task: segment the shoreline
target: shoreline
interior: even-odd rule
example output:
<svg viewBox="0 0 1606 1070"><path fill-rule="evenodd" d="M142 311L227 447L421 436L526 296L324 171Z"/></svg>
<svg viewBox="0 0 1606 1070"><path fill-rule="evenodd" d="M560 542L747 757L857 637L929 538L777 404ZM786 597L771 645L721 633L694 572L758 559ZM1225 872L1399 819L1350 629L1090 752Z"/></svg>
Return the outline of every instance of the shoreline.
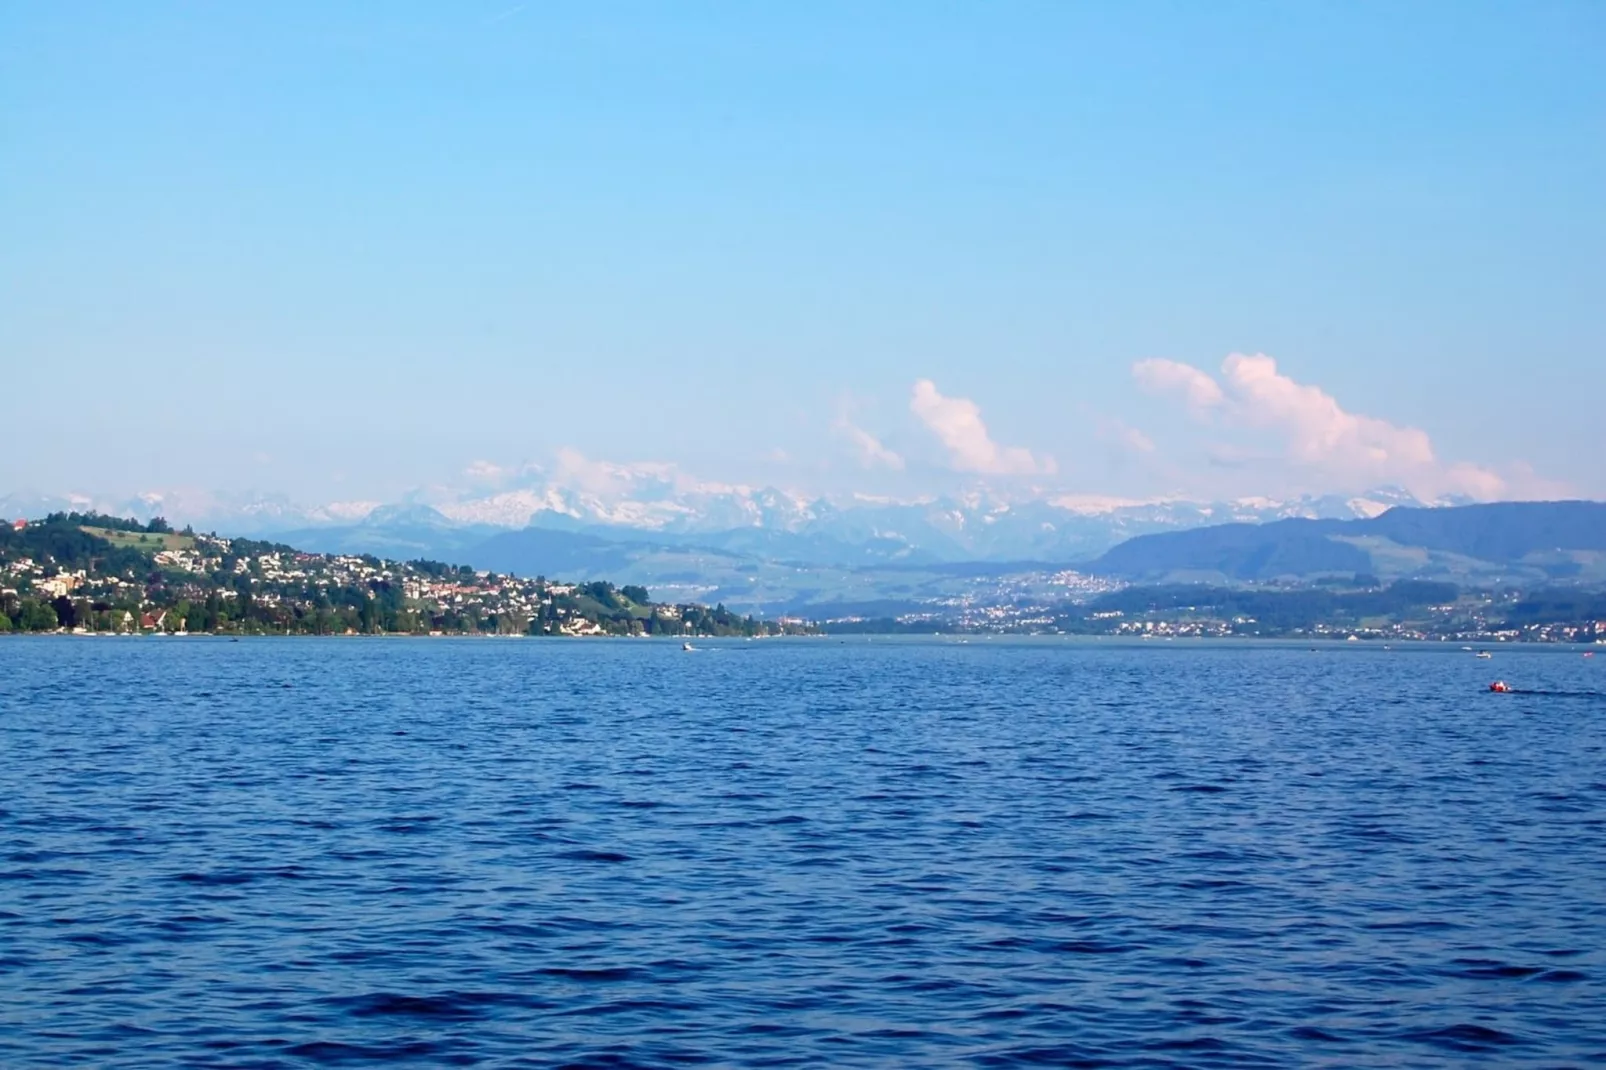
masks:
<svg viewBox="0 0 1606 1070"><path fill-rule="evenodd" d="M582 640L653 641L664 645L691 641L740 643L781 640L836 640L838 644L878 642L897 645L1052 644L1171 648L1179 644L1190 647L1233 647L1254 646L1384 652L1396 650L1437 650L1454 653L1468 653L1467 646L1477 650L1545 650L1590 653L1606 649L1606 640L1583 643L1558 640L1497 639L1493 640L1364 638L1353 640L1325 637L1255 636L1186 636L1151 639L1120 635L1004 633L810 632L750 636L705 634L664 635L582 634L408 633L400 632L336 634L301 633L159 632L95 632L61 630L40 632L0 632L0 643L8 639L151 639L262 640L540 640L555 641Z"/></svg>

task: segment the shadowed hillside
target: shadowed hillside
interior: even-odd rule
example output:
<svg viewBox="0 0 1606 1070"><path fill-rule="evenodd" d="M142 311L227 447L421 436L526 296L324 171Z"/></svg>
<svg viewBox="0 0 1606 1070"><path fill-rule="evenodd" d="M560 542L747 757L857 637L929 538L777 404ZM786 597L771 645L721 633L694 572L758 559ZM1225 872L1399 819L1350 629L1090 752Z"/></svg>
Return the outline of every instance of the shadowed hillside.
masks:
<svg viewBox="0 0 1606 1070"><path fill-rule="evenodd" d="M1212 577L1244 582L1350 573L1370 573L1386 577L1450 578L1472 582L1526 579L1606 581L1606 502L1567 501L1502 503L1431 509L1400 507L1368 520L1284 520L1262 525L1236 524L1137 537L1105 553L1093 566L1098 573L1134 580Z"/></svg>

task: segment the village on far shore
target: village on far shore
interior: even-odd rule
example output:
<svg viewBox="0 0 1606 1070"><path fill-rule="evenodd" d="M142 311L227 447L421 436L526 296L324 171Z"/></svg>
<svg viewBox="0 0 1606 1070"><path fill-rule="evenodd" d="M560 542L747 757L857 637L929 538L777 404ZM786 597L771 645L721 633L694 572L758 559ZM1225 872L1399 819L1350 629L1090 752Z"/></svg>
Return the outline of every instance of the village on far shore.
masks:
<svg viewBox="0 0 1606 1070"><path fill-rule="evenodd" d="M174 530L160 517L147 523L97 514L57 513L38 521L15 520L0 527L0 631L88 634L215 634L597 636L763 636L810 633L811 627L797 619L762 620L715 606L655 603L644 587L597 582L569 583L508 575L426 560L399 562L366 555L317 555L274 543Z"/></svg>

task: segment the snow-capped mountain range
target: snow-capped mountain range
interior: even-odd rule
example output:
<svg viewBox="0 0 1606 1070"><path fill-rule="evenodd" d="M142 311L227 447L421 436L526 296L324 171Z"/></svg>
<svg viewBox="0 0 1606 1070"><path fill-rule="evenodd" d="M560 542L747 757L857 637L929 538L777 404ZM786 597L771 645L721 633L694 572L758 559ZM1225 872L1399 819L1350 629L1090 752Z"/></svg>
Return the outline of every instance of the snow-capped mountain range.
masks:
<svg viewBox="0 0 1606 1070"><path fill-rule="evenodd" d="M932 605L1016 598L1022 588L1013 579L1067 574L1131 537L1232 522L1267 522L1295 517L1334 519L1370 518L1396 505L1431 504L1389 487L1362 494L1203 502L1174 497L1139 500L979 487L948 495L900 499L855 494L834 497L693 480L669 466L617 466L586 462L558 472L481 473L476 487L423 489L398 502L337 502L307 508L279 495L155 493L123 498L77 495L0 497L0 517L37 517L53 511L93 511L148 519L153 516L227 535L267 538L310 551L373 554L394 559L425 558L515 574L642 584L662 597L724 604L747 611L821 617L923 612Z"/></svg>
<svg viewBox="0 0 1606 1070"><path fill-rule="evenodd" d="M1253 498L1206 502L1170 497L1141 500L1048 493L1004 492L982 487L946 496L894 499L862 495L814 496L777 489L698 481L664 465L626 466L587 461L554 474L536 468L501 478L500 485L419 490L397 503L346 501L307 507L277 495L165 492L118 498L85 494L0 496L0 516L29 517L60 510L95 511L146 519L160 514L172 522L233 535L280 538L311 548L382 550L393 542L424 552L460 551L493 534L530 528L581 533L614 542L695 545L813 563L1004 561L1072 562L1087 559L1132 536L1230 522L1264 522L1292 517L1366 519L1397 505L1456 504L1421 500L1399 488L1381 488L1359 495L1306 496L1288 500Z"/></svg>

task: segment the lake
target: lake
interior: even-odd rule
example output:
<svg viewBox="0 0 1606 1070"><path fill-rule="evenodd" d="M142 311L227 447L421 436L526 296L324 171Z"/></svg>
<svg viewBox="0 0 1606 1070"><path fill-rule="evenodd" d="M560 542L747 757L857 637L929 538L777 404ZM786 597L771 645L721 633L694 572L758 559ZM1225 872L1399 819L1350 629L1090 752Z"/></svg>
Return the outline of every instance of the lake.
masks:
<svg viewBox="0 0 1606 1070"><path fill-rule="evenodd" d="M375 1063L428 1066L1346 1066L1578 1065L1606 1062L1606 662L1568 649L1499 649L1485 662L1458 648L867 638L727 642L587 641L222 639L0 639L0 1063L8 1067L289 1067ZM1525 693L1487 694L1497 676Z"/></svg>

